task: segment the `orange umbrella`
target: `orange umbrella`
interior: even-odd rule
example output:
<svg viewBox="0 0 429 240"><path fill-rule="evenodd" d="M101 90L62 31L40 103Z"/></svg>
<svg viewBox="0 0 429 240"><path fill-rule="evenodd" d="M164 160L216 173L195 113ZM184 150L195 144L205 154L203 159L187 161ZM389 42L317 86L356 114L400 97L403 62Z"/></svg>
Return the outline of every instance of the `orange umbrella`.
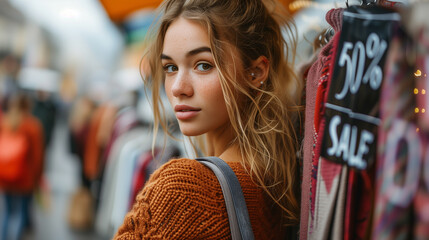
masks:
<svg viewBox="0 0 429 240"><path fill-rule="evenodd" d="M122 22L128 15L137 10L145 8L155 8L159 6L162 0L121 0L123 1L115 0L100 0L110 18L115 22ZM294 0L279 0L287 9L289 5Z"/></svg>

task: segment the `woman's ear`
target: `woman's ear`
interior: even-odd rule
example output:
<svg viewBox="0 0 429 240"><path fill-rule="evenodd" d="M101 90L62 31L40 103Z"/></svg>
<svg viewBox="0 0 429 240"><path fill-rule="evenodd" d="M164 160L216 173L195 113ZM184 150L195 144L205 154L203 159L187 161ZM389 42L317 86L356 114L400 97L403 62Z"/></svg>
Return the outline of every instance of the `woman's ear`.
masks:
<svg viewBox="0 0 429 240"><path fill-rule="evenodd" d="M269 71L269 63L268 59L264 56L261 56L254 60L251 65L249 74L251 83L254 87L258 88L265 83L268 77Z"/></svg>

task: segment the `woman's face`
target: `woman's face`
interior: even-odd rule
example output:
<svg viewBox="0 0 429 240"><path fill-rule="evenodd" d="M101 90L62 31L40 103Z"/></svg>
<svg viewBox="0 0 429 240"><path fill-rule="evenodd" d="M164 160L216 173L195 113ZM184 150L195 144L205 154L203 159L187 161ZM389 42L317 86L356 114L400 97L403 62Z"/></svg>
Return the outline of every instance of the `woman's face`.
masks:
<svg viewBox="0 0 429 240"><path fill-rule="evenodd" d="M170 102L173 108L181 130L184 135L191 136L195 136L207 133L221 133L229 124L229 119L223 94L219 80L218 71L215 66L207 30L197 23L181 17L173 22L169 27L165 36L162 55L161 59L165 74L165 89Z"/></svg>

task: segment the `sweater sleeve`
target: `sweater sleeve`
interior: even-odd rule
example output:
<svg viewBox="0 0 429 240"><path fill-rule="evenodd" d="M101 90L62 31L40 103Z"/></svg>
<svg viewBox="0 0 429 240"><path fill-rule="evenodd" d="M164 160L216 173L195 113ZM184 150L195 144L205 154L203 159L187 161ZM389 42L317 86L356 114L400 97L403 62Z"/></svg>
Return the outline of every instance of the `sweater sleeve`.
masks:
<svg viewBox="0 0 429 240"><path fill-rule="evenodd" d="M224 201L220 186L214 174L197 161L188 159L172 160L155 172L137 197L132 209L126 216L123 224L119 229L114 239L204 239L226 239L230 238L230 230Z"/></svg>

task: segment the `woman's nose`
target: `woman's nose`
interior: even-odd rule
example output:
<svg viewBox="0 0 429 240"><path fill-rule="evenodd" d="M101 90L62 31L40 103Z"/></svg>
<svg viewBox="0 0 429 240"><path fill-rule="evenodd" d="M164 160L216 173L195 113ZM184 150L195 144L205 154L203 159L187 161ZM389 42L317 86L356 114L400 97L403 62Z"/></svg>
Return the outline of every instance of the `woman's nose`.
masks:
<svg viewBox="0 0 429 240"><path fill-rule="evenodd" d="M178 97L185 96L189 97L193 95L193 91L192 82L191 76L188 73L179 71L175 79L171 89L173 96Z"/></svg>

